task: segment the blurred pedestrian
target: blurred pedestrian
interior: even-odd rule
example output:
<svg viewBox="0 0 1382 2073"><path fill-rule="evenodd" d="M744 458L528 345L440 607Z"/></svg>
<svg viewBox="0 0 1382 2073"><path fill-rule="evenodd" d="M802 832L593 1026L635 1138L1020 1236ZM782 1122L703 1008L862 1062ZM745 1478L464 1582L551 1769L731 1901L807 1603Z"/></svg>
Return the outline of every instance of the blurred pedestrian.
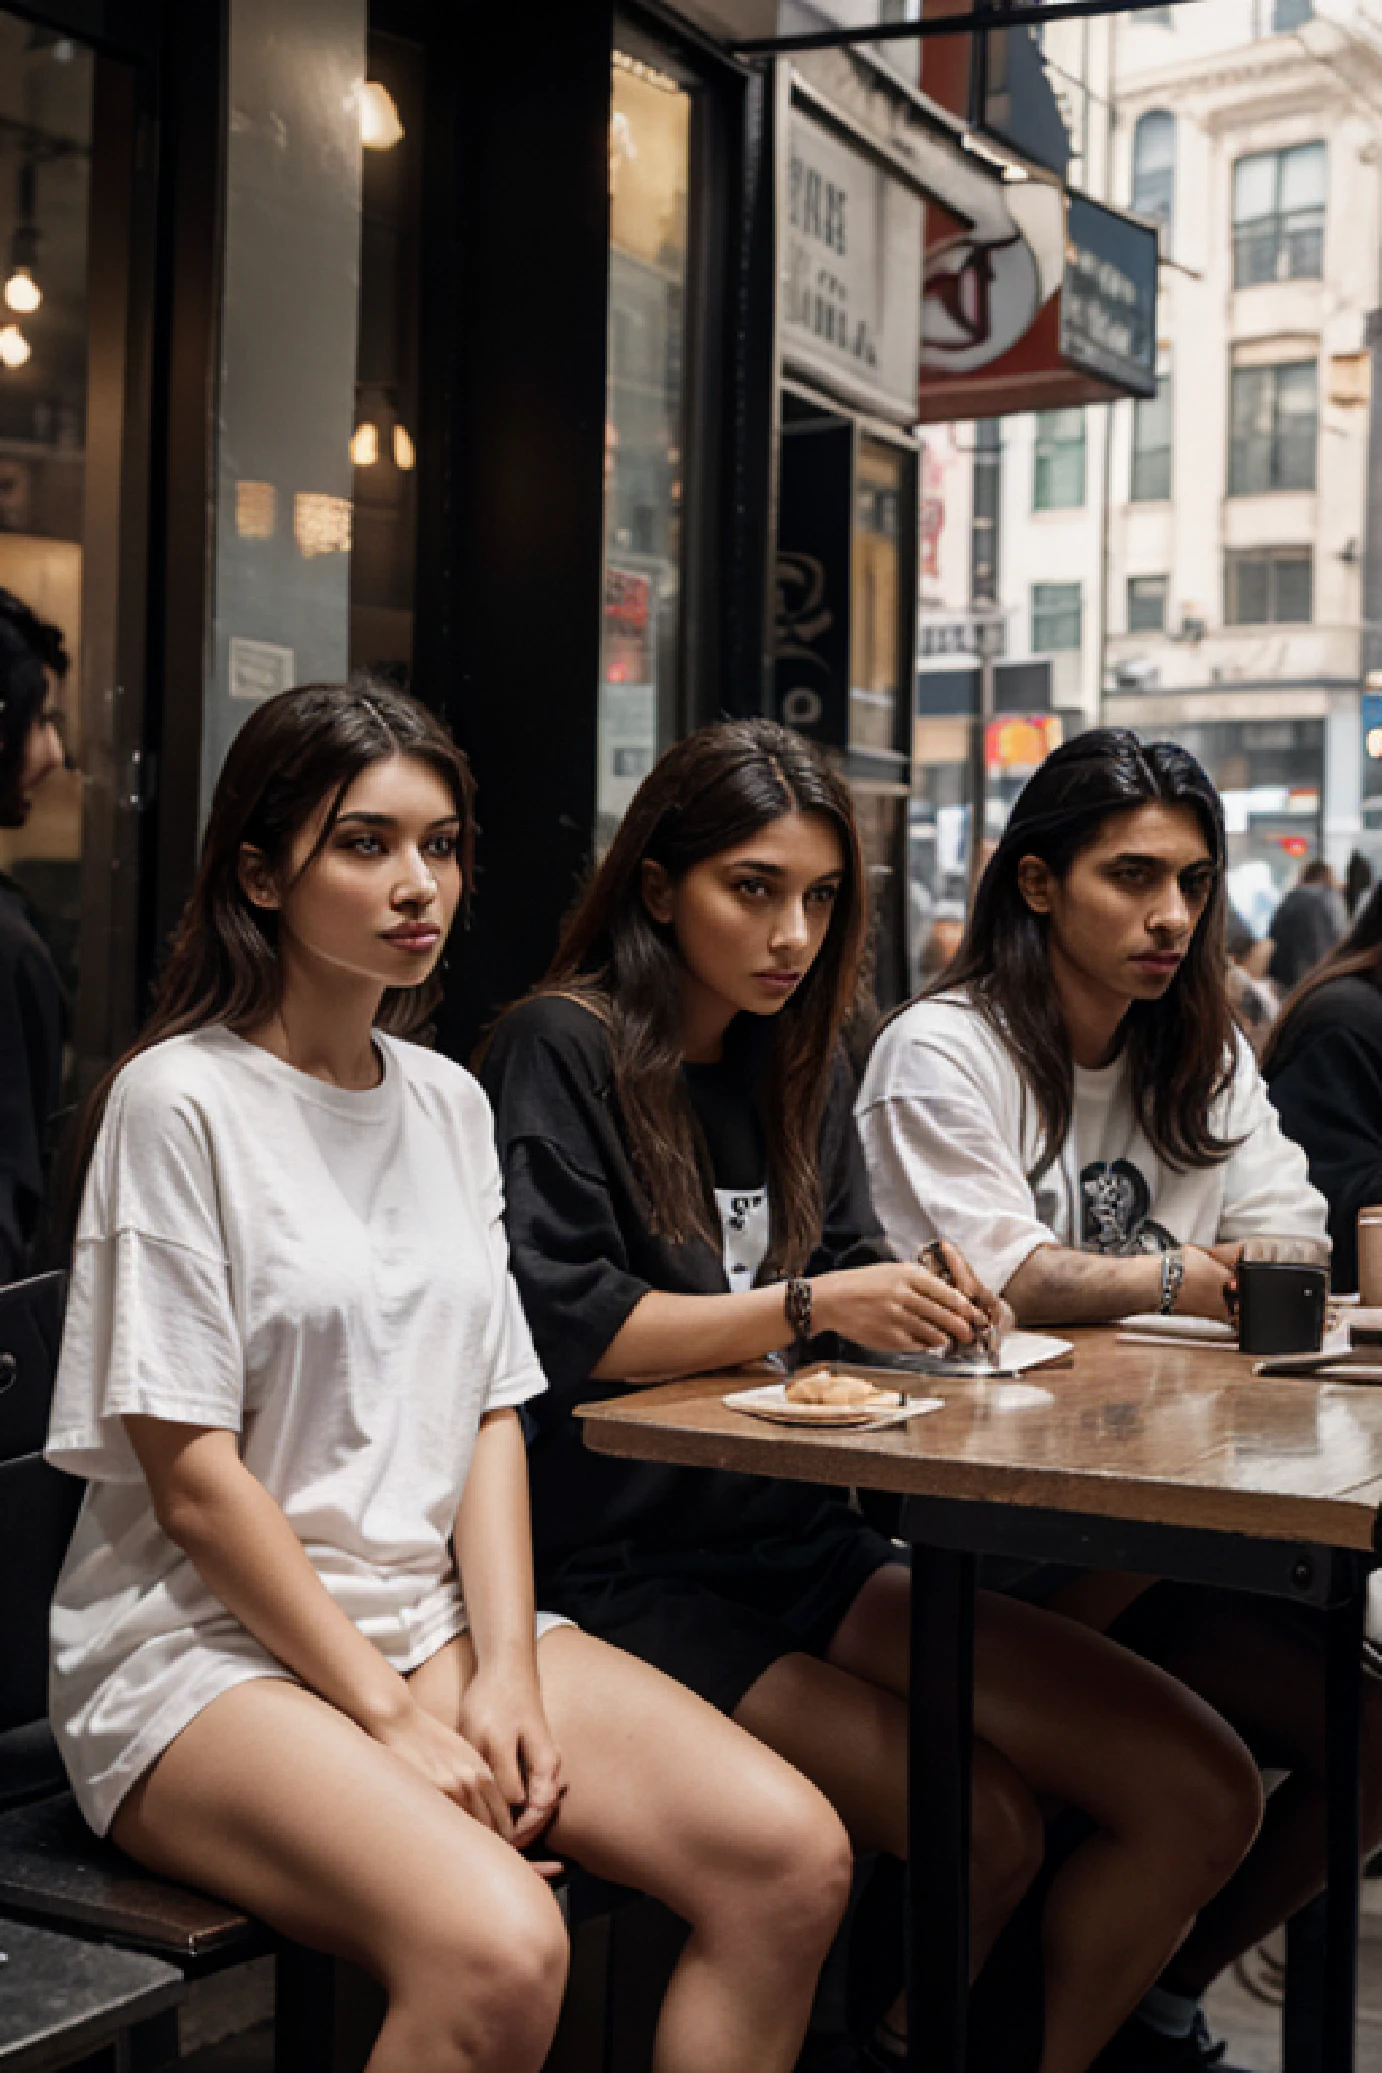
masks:
<svg viewBox="0 0 1382 2073"><path fill-rule="evenodd" d="M1277 997L1268 981L1255 970L1263 947L1237 908L1229 907L1225 927L1226 966L1225 984L1234 1017L1256 1055L1260 1057L1277 1012Z"/></svg>
<svg viewBox="0 0 1382 2073"><path fill-rule="evenodd" d="M44 1197L51 1121L58 1107L68 1009L66 994L34 910L15 881L0 871L0 1283L22 1276L38 1228ZM0 829L24 826L38 788L65 760L52 693L70 665L61 633L8 591L0 587Z"/></svg>
<svg viewBox="0 0 1382 2073"><path fill-rule="evenodd" d="M1347 914L1335 874L1324 859L1313 858L1302 869L1296 887L1281 901L1268 931L1274 947L1267 974L1283 994L1296 986L1340 940L1347 926Z"/></svg>

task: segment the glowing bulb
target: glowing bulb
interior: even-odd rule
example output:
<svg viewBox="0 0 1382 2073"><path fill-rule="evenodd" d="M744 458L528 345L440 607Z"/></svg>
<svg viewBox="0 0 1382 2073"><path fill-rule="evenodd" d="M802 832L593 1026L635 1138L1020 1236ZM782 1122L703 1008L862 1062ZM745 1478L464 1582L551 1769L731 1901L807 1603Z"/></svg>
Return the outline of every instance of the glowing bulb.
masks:
<svg viewBox="0 0 1382 2073"><path fill-rule="evenodd" d="M379 458L379 438L377 425L370 421L363 421L357 427L350 441L349 452L352 463L358 467L367 467L375 465Z"/></svg>
<svg viewBox="0 0 1382 2073"><path fill-rule="evenodd" d="M386 87L376 81L366 81L356 90L362 144L368 149L387 150L395 147L403 138L405 133L396 104Z"/></svg>
<svg viewBox="0 0 1382 2073"><path fill-rule="evenodd" d="M392 437L393 456L396 466L402 471L411 471L415 464L415 449L413 441L402 423L397 421L393 426Z"/></svg>
<svg viewBox="0 0 1382 2073"><path fill-rule="evenodd" d="M12 270L4 286L3 295L5 303L11 310L23 314L30 314L39 307L43 299L41 290L26 265L17 265Z"/></svg>
<svg viewBox="0 0 1382 2073"><path fill-rule="evenodd" d="M0 363L11 370L21 367L31 358L31 346L17 325L9 324L0 330Z"/></svg>

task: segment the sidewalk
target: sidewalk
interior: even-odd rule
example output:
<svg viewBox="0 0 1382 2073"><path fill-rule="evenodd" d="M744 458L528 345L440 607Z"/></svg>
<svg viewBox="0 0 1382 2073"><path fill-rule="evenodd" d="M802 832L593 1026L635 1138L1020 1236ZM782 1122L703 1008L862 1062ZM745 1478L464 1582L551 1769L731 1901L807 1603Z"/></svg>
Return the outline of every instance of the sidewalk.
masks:
<svg viewBox="0 0 1382 2073"><path fill-rule="evenodd" d="M1235 1976L1227 1976L1217 1985L1208 2003L1212 2031L1228 2042L1227 2062L1247 2073L1280 2073L1280 2009L1275 1968L1254 1952ZM1382 2073L1382 1881L1374 1878L1364 1881L1362 1892L1362 1929L1359 1958L1357 2073ZM1267 1951L1280 1958L1283 1939L1277 1938Z"/></svg>

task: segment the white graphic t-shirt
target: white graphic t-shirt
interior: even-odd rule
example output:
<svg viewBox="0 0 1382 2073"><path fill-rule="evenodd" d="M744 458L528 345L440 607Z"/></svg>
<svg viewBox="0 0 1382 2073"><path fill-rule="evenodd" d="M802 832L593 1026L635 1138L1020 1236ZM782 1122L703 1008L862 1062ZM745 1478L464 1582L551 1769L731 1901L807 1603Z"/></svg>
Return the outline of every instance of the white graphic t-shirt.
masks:
<svg viewBox="0 0 1382 2073"><path fill-rule="evenodd" d="M1001 1292L1029 1254L1044 1244L1124 1255L1189 1242L1203 1247L1263 1234L1324 1238L1327 1204L1309 1182L1305 1155L1282 1132L1249 1046L1237 1035L1234 1081L1211 1107L1211 1127L1238 1148L1219 1165L1177 1171L1160 1160L1133 1113L1124 1058L1098 1070L1075 1069L1072 1126L1058 1158L1033 1183L1042 1129L1033 1102L1010 1051L961 994L917 1001L884 1028L869 1060L856 1111L876 1208L894 1248L905 1258L939 1235L955 1243L989 1286Z"/></svg>

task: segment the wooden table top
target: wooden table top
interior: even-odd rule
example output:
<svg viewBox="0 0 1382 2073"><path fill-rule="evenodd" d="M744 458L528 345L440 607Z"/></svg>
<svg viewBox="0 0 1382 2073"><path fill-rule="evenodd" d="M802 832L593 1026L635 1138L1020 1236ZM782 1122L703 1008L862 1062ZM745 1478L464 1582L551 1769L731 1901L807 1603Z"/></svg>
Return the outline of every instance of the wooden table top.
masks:
<svg viewBox="0 0 1382 2073"><path fill-rule="evenodd" d="M727 1409L724 1393L765 1379L761 1372L700 1376L581 1406L586 1444L599 1453L907 1494L1026 1506L1371 1551L1382 1534L1382 1387L1258 1377L1237 1349L1123 1343L1110 1326L1068 1330L1076 1349L1069 1365L1032 1372L1018 1382L909 1377L912 1391L944 1397L944 1408L879 1432L782 1427Z"/></svg>

